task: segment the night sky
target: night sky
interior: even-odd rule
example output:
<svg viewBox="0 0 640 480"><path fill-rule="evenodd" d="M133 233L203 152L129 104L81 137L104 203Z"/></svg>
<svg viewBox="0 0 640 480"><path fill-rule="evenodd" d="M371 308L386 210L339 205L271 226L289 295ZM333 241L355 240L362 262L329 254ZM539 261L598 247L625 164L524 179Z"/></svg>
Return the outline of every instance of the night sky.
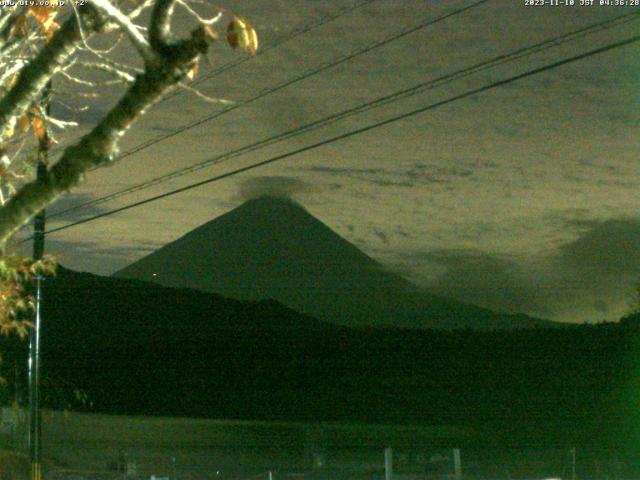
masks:
<svg viewBox="0 0 640 480"><path fill-rule="evenodd" d="M305 153L197 189L50 235L47 248L66 267L108 275L253 197L266 193L291 196L327 225L392 270L438 293L501 311L524 313L562 321L592 321L617 318L628 310L634 283L640 280L640 219L638 212L640 174L638 128L640 121L640 54L637 43L579 61ZM119 161L113 167L90 173L86 183L48 210L52 213L189 165L395 91L589 25L634 11L634 7L578 6L525 6L525 0L495 0L423 29L286 88ZM274 85L414 25L470 4L471 0L429 2L376 0L204 82L199 87L207 95L239 103ZM474 75L261 150L80 212L70 213L49 222L51 228L229 171L562 59L639 34L637 20ZM278 41L290 32L355 3L349 0L241 0L223 4L254 21L263 48ZM154 107L124 138L122 152L227 106L207 103L186 92ZM202 65L200 75L245 55L218 44ZM85 128L94 123L117 97L117 90L107 91L98 105L79 117ZM60 136L63 145L83 130L77 129Z"/></svg>

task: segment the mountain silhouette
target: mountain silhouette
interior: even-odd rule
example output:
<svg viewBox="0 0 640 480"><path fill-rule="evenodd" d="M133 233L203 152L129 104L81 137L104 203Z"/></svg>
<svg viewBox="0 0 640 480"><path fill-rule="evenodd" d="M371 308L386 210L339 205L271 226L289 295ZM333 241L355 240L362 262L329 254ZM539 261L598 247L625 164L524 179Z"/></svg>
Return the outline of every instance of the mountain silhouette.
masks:
<svg viewBox="0 0 640 480"><path fill-rule="evenodd" d="M628 411L640 373L635 367L638 338L620 324L587 325L505 331L441 330L415 330L392 328L351 328L324 322L298 313L272 300L240 301L197 290L171 288L137 280L112 278L70 271L60 267L57 275L44 281L42 319L43 404L53 408L69 408L107 413L260 420L334 421L447 425L495 425L507 443L513 441L515 430L526 445L542 444L550 438L575 446L578 435L590 446L595 440L639 438L619 431L630 426ZM6 360L0 364L0 375L17 388L0 389L0 400L6 404L16 398L26 398L27 343L17 338L0 336L0 347ZM89 404L77 392L84 392Z"/></svg>
<svg viewBox="0 0 640 480"><path fill-rule="evenodd" d="M250 200L233 210L199 227L116 273L116 277L152 281L165 286L196 289L243 300L274 299L296 310L324 321L353 326L360 325L450 329L457 328L494 329L526 328L554 324L548 321L536 319L523 315L509 315L429 294L400 276L393 273L333 231L293 200L266 196Z"/></svg>

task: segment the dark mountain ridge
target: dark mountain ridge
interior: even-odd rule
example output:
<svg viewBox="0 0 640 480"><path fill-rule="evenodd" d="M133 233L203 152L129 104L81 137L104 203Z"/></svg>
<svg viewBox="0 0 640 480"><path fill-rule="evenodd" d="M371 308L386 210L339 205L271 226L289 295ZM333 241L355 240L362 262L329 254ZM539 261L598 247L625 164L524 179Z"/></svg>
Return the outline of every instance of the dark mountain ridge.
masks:
<svg viewBox="0 0 640 480"><path fill-rule="evenodd" d="M545 442L615 442L634 437L638 422L628 416L640 372L634 367L639 349L631 330L621 325L574 326L563 329L535 329L495 332L389 329L368 327L350 328L326 323L298 313L272 301L244 302L193 290L168 288L140 281L101 277L61 270L56 278L45 281L42 339L43 363L47 379L43 393L49 403L61 398L73 398L75 390L85 391L93 405L75 406L99 412L236 419L374 422L437 424L492 425L492 438L530 442L537 434Z"/></svg>

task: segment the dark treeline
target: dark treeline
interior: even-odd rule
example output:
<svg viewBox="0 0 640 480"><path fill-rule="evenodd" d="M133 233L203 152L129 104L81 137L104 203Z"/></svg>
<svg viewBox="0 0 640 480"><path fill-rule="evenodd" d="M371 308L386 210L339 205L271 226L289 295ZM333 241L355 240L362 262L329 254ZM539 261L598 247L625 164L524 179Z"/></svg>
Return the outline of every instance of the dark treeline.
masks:
<svg viewBox="0 0 640 480"><path fill-rule="evenodd" d="M640 317L629 317L622 323L572 326L566 328L484 332L470 331L427 331L349 328L330 325L301 315L275 302L241 302L201 292L166 288L137 282L62 271L56 279L46 281L43 336L44 397L50 406L113 413L255 419L319 420L475 425L483 432L483 441L533 443L632 445L637 438L640 412ZM24 342L5 341L5 378L24 377L20 371L26 349ZM5 390L6 396L21 394L23 387Z"/></svg>

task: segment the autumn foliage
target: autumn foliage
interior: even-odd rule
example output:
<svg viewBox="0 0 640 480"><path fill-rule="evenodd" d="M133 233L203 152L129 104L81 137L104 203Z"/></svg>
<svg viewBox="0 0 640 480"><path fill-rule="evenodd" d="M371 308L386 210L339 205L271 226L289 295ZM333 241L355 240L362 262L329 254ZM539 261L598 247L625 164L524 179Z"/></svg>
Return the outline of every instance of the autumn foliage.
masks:
<svg viewBox="0 0 640 480"><path fill-rule="evenodd" d="M31 323L28 319L34 308L34 300L30 290L34 278L39 275L54 275L56 263L52 257L46 256L42 260L36 261L16 255L5 255L0 258L0 334L7 334L14 333L22 336L26 334Z"/></svg>
<svg viewBox="0 0 640 480"><path fill-rule="evenodd" d="M0 334L15 334L25 337L31 324L30 319L34 309L32 290L33 279L39 275L49 275L55 273L55 262L50 255L41 260L36 261L16 255L0 255ZM37 51L39 43L50 41L54 32L60 27L55 20L59 12L56 1L46 6L35 5L27 7L18 15L14 17L9 28L7 42L27 39L31 51ZM4 190L0 195L0 203L4 204L11 195L16 192L16 185L25 179L32 173L36 154L25 156L21 162L14 162L9 157L10 145L0 144L0 181ZM29 111L20 117L7 133L7 139L11 140L15 137L31 132L36 144L41 148L49 148L50 142L43 110L40 105L33 105ZM14 86L20 73L19 69L6 79L0 91L7 92ZM0 462L0 468L10 465L16 467L21 459L2 454ZM5 467L0 473L0 480L11 477ZM33 35L38 32L42 35Z"/></svg>

